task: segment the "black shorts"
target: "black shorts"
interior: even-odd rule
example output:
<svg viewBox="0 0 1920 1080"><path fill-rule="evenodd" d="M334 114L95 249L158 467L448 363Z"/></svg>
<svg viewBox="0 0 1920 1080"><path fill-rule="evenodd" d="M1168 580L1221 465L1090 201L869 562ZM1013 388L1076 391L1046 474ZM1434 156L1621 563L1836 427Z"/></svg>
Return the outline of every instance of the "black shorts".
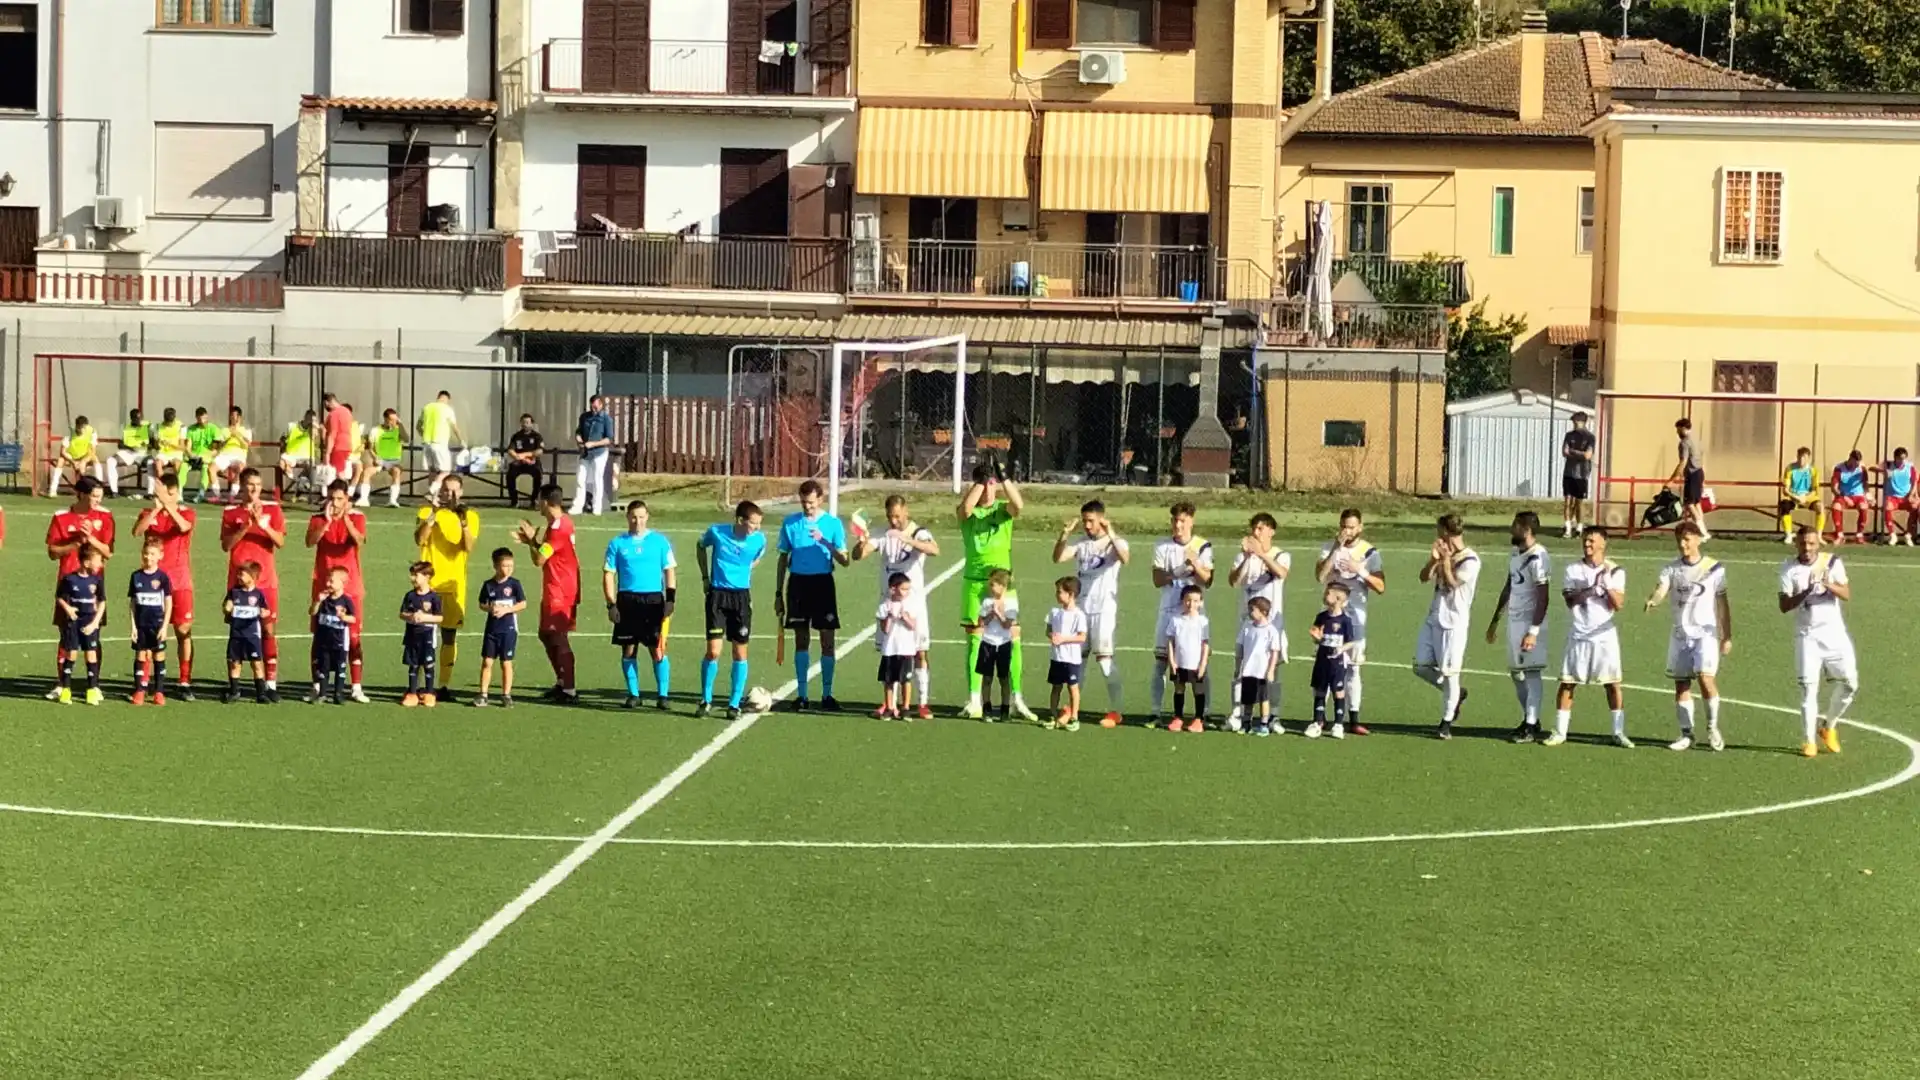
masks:
<svg viewBox="0 0 1920 1080"><path fill-rule="evenodd" d="M337 647L316 645L311 651L311 661L313 678L317 681L334 674L346 671L348 664L348 651Z"/></svg>
<svg viewBox="0 0 1920 1080"><path fill-rule="evenodd" d="M1565 475L1562 480L1564 497L1571 500L1582 501L1588 499L1589 487L1589 480L1583 476L1578 477L1570 475Z"/></svg>
<svg viewBox="0 0 1920 1080"><path fill-rule="evenodd" d="M791 629L837 630L840 624L837 607L837 595L833 574L789 575L787 586L785 627Z"/></svg>
<svg viewBox="0 0 1920 1080"><path fill-rule="evenodd" d="M166 628L164 624L155 627L135 626L133 647L135 652L148 652L163 653L166 646Z"/></svg>
<svg viewBox="0 0 1920 1080"><path fill-rule="evenodd" d="M1083 664L1056 661L1050 661L1047 680L1050 686L1076 686L1082 683Z"/></svg>
<svg viewBox="0 0 1920 1080"><path fill-rule="evenodd" d="M1312 672L1310 684L1314 691L1322 693L1344 693L1348 682L1350 671L1349 665L1342 657L1331 659L1316 659Z"/></svg>
<svg viewBox="0 0 1920 1080"><path fill-rule="evenodd" d="M1702 469L1686 470L1683 476L1683 489L1682 500L1683 504L1690 506L1699 504L1703 498L1705 483L1705 475Z"/></svg>
<svg viewBox="0 0 1920 1080"><path fill-rule="evenodd" d="M514 659L517 646L517 629L506 629L486 632L483 637L481 655L483 659L496 659L510 661Z"/></svg>
<svg viewBox="0 0 1920 1080"><path fill-rule="evenodd" d="M991 677L996 675L1003 679L1009 678L1012 652L1011 643L998 644L981 641L975 668L976 673L983 676Z"/></svg>
<svg viewBox="0 0 1920 1080"><path fill-rule="evenodd" d="M61 626L61 649L66 652L98 652L100 648L100 633L98 629L90 633L82 633L82 623L70 621Z"/></svg>
<svg viewBox="0 0 1920 1080"><path fill-rule="evenodd" d="M616 600L616 619L611 638L613 644L624 647L637 645L652 650L659 646L666 617L664 593L642 593L620 592Z"/></svg>
<svg viewBox="0 0 1920 1080"><path fill-rule="evenodd" d="M915 666L915 657L911 655L883 655L880 659L878 674L879 681L886 685L895 685L908 683L912 679Z"/></svg>
<svg viewBox="0 0 1920 1080"><path fill-rule="evenodd" d="M403 640L403 664L408 667L433 667L437 661L437 640L434 627L421 627L424 632L416 633L410 628Z"/></svg>
<svg viewBox="0 0 1920 1080"><path fill-rule="evenodd" d="M250 636L229 636L227 648L227 658L229 662L243 662L258 661L264 659L264 650L261 638Z"/></svg>
<svg viewBox="0 0 1920 1080"><path fill-rule="evenodd" d="M1267 702L1269 694L1269 681L1263 678L1242 676L1238 681L1238 703L1247 709L1254 709Z"/></svg>
<svg viewBox="0 0 1920 1080"><path fill-rule="evenodd" d="M705 618L706 636L709 641L724 638L734 644L743 645L750 641L752 614L752 599L749 590L716 588L707 593L705 603Z"/></svg>
<svg viewBox="0 0 1920 1080"><path fill-rule="evenodd" d="M1174 669L1172 681L1176 685L1200 685L1203 681L1197 669Z"/></svg>

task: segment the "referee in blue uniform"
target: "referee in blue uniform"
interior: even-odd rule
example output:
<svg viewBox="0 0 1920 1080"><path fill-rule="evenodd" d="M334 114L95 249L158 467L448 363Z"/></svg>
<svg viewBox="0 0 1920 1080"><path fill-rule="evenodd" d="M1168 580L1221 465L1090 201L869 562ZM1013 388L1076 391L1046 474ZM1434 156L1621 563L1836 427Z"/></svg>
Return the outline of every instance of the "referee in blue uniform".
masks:
<svg viewBox="0 0 1920 1080"><path fill-rule="evenodd" d="M631 710L639 705L638 649L645 645L652 659L657 692L656 707L663 710L668 707L669 669L666 644L676 593L676 563L671 544L665 535L648 529L650 513L644 500L633 500L627 507L628 532L612 539L607 548L603 569L603 586L609 618L613 623L612 642L621 648L623 672L628 693L623 706Z"/></svg>
<svg viewBox="0 0 1920 1080"><path fill-rule="evenodd" d="M836 662L834 643L839 620L833 571L836 565L849 566L850 558L845 530L838 518L824 511L824 491L816 481L806 480L798 490L800 510L785 517L778 537L775 590L776 619L795 634L796 696L792 707L798 711L808 710L811 657L809 631L818 631L821 650L822 709L836 712L840 708L833 694Z"/></svg>
<svg viewBox="0 0 1920 1080"><path fill-rule="evenodd" d="M733 654L728 719L738 719L748 679L748 649L752 623L751 575L769 545L762 530L763 511L751 500L738 503L733 524L713 524L696 544L696 560L705 590L706 653L701 670L701 702L695 715L707 716L711 711L723 641L731 643Z"/></svg>

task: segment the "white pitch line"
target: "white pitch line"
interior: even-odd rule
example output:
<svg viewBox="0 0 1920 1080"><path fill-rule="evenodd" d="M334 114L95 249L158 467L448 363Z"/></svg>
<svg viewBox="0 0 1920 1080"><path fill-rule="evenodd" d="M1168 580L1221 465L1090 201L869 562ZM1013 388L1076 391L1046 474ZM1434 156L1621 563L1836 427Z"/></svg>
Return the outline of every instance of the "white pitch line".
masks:
<svg viewBox="0 0 1920 1080"><path fill-rule="evenodd" d="M637 820L661 802L760 719L758 713L748 713L727 725L718 735L575 848L378 1011L300 1074L300 1080L326 1080L433 990L463 966L516 921ZM870 624L841 644L834 653L837 660L873 637L877 626ZM956 561L927 584L929 594L958 573L965 563ZM798 690L797 680L789 680L774 693L776 701Z"/></svg>

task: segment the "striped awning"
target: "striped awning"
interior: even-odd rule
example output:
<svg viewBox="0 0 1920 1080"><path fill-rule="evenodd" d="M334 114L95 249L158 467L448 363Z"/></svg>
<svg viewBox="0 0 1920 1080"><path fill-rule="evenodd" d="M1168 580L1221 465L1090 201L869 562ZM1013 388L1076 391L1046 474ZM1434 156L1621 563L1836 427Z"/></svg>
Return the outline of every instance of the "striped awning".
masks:
<svg viewBox="0 0 1920 1080"><path fill-rule="evenodd" d="M1040 207L1049 211L1207 213L1210 209L1207 162L1214 121L1204 114L1079 112L1055 111L1046 114L1042 135Z"/></svg>
<svg viewBox="0 0 1920 1080"><path fill-rule="evenodd" d="M1546 333L1548 345L1555 347L1567 347L1588 344L1596 339L1590 324L1565 324L1549 326Z"/></svg>
<svg viewBox="0 0 1920 1080"><path fill-rule="evenodd" d="M855 189L862 194L959 198L1028 199L1026 161L1033 118L1027 110L876 108L860 109Z"/></svg>

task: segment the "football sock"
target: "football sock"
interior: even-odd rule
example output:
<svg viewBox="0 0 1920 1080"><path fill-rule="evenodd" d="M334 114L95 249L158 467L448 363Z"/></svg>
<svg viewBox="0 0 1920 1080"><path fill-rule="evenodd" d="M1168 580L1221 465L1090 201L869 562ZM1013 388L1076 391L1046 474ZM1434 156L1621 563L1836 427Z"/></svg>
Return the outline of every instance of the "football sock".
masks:
<svg viewBox="0 0 1920 1080"><path fill-rule="evenodd" d="M1176 683L1173 695L1173 713L1176 717L1185 715L1186 688L1184 683Z"/></svg>
<svg viewBox="0 0 1920 1080"><path fill-rule="evenodd" d="M179 669L178 685L185 686L190 684L192 676L192 660L191 653L183 648Z"/></svg>
<svg viewBox="0 0 1920 1080"><path fill-rule="evenodd" d="M1528 703L1528 689L1524 674L1514 676L1514 687L1517 700L1523 711L1523 716Z"/></svg>
<svg viewBox="0 0 1920 1080"><path fill-rule="evenodd" d="M156 656L153 665L152 684L156 692L164 693L164 685L166 677L166 662L163 656Z"/></svg>
<svg viewBox="0 0 1920 1080"><path fill-rule="evenodd" d="M1689 698L1676 700L1676 713L1682 735L1690 735L1693 729L1694 713L1693 701Z"/></svg>
<svg viewBox="0 0 1920 1080"><path fill-rule="evenodd" d="M87 659L87 678L89 690L98 690L100 681L100 662L97 657Z"/></svg>
<svg viewBox="0 0 1920 1080"><path fill-rule="evenodd" d="M914 684L920 704L925 705L930 704L930 668L924 664L916 667L914 675Z"/></svg>
<svg viewBox="0 0 1920 1080"><path fill-rule="evenodd" d="M1156 658L1153 672L1150 681L1150 699L1153 712L1157 714L1162 711L1164 703L1168 661L1163 658Z"/></svg>
<svg viewBox="0 0 1920 1080"><path fill-rule="evenodd" d="M1611 710L1611 717L1614 734L1617 736L1625 734L1625 714L1624 710Z"/></svg>
<svg viewBox="0 0 1920 1080"><path fill-rule="evenodd" d="M638 664L636 657L622 657L622 670L628 697L639 697L639 687Z"/></svg>
<svg viewBox="0 0 1920 1080"><path fill-rule="evenodd" d="M106 477L108 484L110 494L118 496L119 492L119 471L117 465L106 468Z"/></svg>
<svg viewBox="0 0 1920 1080"><path fill-rule="evenodd" d="M1718 696L1706 697L1706 709L1709 731L1717 731L1719 727L1720 699Z"/></svg>
<svg viewBox="0 0 1920 1080"><path fill-rule="evenodd" d="M1357 722L1357 718L1351 716L1344 697L1336 694L1333 699L1333 717L1335 723Z"/></svg>
<svg viewBox="0 0 1920 1080"><path fill-rule="evenodd" d="M665 698L669 695L670 673L670 658L663 657L653 662L653 671L657 694L658 698Z"/></svg>
<svg viewBox="0 0 1920 1080"><path fill-rule="evenodd" d="M1846 683L1836 683L1831 692L1827 717L1828 726L1833 726L1843 718L1853 699L1856 688Z"/></svg>
<svg viewBox="0 0 1920 1080"><path fill-rule="evenodd" d="M70 658L63 658L60 664L58 678L59 684L63 689L71 686L74 663Z"/></svg>
<svg viewBox="0 0 1920 1080"><path fill-rule="evenodd" d="M981 642L978 634L968 634L967 672L970 701L979 701L982 691L982 678L977 669L979 651Z"/></svg>
<svg viewBox="0 0 1920 1080"><path fill-rule="evenodd" d="M438 655L439 667L439 686L444 689L450 687L453 674L457 668L458 648L457 640L449 635L443 643Z"/></svg>
<svg viewBox="0 0 1920 1080"><path fill-rule="evenodd" d="M1571 709L1557 709L1555 718L1557 735L1564 739L1568 733L1570 725Z"/></svg>
<svg viewBox="0 0 1920 1080"><path fill-rule="evenodd" d="M408 692L411 694L418 694L420 687L420 681L422 670L419 666L408 666Z"/></svg>
<svg viewBox="0 0 1920 1080"><path fill-rule="evenodd" d="M1815 740L1818 717L1818 685L1812 682L1803 685L1801 710L1805 742L1811 743Z"/></svg>
<svg viewBox="0 0 1920 1080"><path fill-rule="evenodd" d="M264 695L268 688L268 682L262 678L255 678L254 683L255 697L260 697Z"/></svg>
<svg viewBox="0 0 1920 1080"><path fill-rule="evenodd" d="M809 700L809 682L811 675L811 653L806 650L796 650L794 657L796 688L795 694L798 701L803 703Z"/></svg>
<svg viewBox="0 0 1920 1080"><path fill-rule="evenodd" d="M1019 637L1015 637L1010 643L1009 684L1011 694L1016 698L1021 698L1023 694L1023 644Z"/></svg>
<svg viewBox="0 0 1920 1080"><path fill-rule="evenodd" d="M1440 688L1443 698L1443 722L1451 723L1456 717L1462 691L1459 675L1441 675Z"/></svg>
<svg viewBox="0 0 1920 1080"><path fill-rule="evenodd" d="M701 667L701 703L706 704L711 704L718 673L718 659L709 657L702 660Z"/></svg>
<svg viewBox="0 0 1920 1080"><path fill-rule="evenodd" d="M820 662L822 691L822 697L832 697L837 663L837 658L832 652L827 652L822 657Z"/></svg>
<svg viewBox="0 0 1920 1080"><path fill-rule="evenodd" d="M363 684L364 663L362 647L358 639L350 642L349 653L349 664L352 686L359 687Z"/></svg>
<svg viewBox="0 0 1920 1080"><path fill-rule="evenodd" d="M743 659L737 659L732 662L730 672L730 685L729 704L731 708L739 708L747 688L748 672L748 661Z"/></svg>
<svg viewBox="0 0 1920 1080"><path fill-rule="evenodd" d="M1192 715L1196 717L1203 717L1207 715L1208 693L1206 683L1195 684L1194 692L1195 710Z"/></svg>
<svg viewBox="0 0 1920 1080"><path fill-rule="evenodd" d="M63 470L57 466L52 469L52 472L49 488L47 493L49 498L57 497L58 489Z"/></svg>
<svg viewBox="0 0 1920 1080"><path fill-rule="evenodd" d="M1362 706L1362 681L1360 660L1356 655L1349 666L1346 693L1349 715L1355 718L1356 724L1358 714Z"/></svg>
<svg viewBox="0 0 1920 1080"><path fill-rule="evenodd" d="M1124 712L1122 703L1124 680L1115 667L1111 656L1099 658L1098 664L1106 680L1109 712L1120 713Z"/></svg>
<svg viewBox="0 0 1920 1080"><path fill-rule="evenodd" d="M575 689L575 655L569 648L561 654L560 675L564 689L571 690Z"/></svg>
<svg viewBox="0 0 1920 1080"><path fill-rule="evenodd" d="M137 692L144 694L148 691L150 677L149 673L150 667L149 662L142 660L136 660L135 680Z"/></svg>
<svg viewBox="0 0 1920 1080"><path fill-rule="evenodd" d="M1324 725L1327 721L1327 695L1323 692L1316 692L1314 697L1313 716L1313 722Z"/></svg>
<svg viewBox="0 0 1920 1080"><path fill-rule="evenodd" d="M1526 686L1526 699L1524 703L1524 715L1525 723L1538 728L1540 721L1540 712L1544 694L1543 677L1541 671L1528 671L1525 676Z"/></svg>

